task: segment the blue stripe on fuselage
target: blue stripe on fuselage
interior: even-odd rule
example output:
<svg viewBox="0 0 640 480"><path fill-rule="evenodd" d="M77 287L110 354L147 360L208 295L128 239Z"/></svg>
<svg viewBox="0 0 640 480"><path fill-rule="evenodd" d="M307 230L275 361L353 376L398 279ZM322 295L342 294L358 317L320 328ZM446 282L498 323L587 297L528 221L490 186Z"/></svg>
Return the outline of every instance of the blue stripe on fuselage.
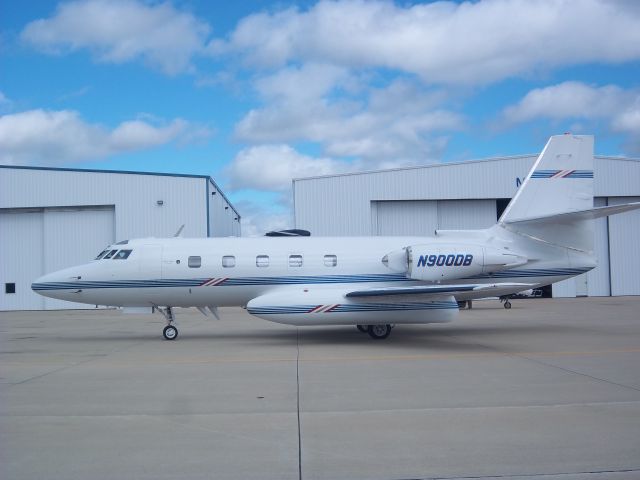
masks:
<svg viewBox="0 0 640 480"><path fill-rule="evenodd" d="M213 286L203 286L207 288L231 286L287 285L306 284L345 284L368 283L405 282L419 282L400 274L368 274L364 275L297 276L273 277L246 277L228 278ZM143 288L192 287L201 286L214 278L195 278L191 279L164 279L142 280L92 281L34 283L31 288L35 291L81 289ZM459 280L513 279L533 277L564 276L571 276L580 274L590 270L587 268L560 268L556 269L539 269L511 270L462 278Z"/></svg>

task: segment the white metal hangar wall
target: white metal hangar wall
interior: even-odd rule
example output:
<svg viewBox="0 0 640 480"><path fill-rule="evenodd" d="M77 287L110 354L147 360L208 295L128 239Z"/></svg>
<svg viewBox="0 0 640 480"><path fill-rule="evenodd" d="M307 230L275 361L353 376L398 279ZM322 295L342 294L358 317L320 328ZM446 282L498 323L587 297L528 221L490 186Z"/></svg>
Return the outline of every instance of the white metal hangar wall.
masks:
<svg viewBox="0 0 640 480"><path fill-rule="evenodd" d="M309 230L315 236L418 235L432 236L435 229L465 229L484 228L492 226L532 166L537 156L528 155L446 164L439 164L389 170L293 179L294 214L294 227ZM640 295L640 212L636 211L597 220L595 249L599 260L599 266L590 273L553 285L553 297L579 296ZM594 167L595 195L595 206L612 205L640 200L640 160L597 156Z"/></svg>
<svg viewBox="0 0 640 480"><path fill-rule="evenodd" d="M91 260L107 245L116 241L132 238L173 236L181 225L185 225L182 235L186 237L240 236L240 215L211 178L207 176L34 167L0 166L0 310L86 308L86 306L42 297L32 292L30 286L34 279L46 273Z"/></svg>

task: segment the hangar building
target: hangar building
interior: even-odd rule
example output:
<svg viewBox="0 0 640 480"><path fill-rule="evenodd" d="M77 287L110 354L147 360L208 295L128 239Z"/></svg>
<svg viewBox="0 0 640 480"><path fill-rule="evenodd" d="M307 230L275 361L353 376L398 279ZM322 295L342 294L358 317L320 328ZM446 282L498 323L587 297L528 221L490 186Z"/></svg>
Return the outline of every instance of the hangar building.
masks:
<svg viewBox="0 0 640 480"><path fill-rule="evenodd" d="M293 185L295 227L308 230L315 236L419 235L432 236L435 229L477 229L489 227L495 223L534 163L538 155L527 155L456 163L438 164L406 168L295 179ZM595 248L599 263L597 268L581 276L554 284L552 288L553 297L640 295L640 210L597 220ZM595 207L640 201L640 160L597 156L594 160Z"/></svg>
<svg viewBox="0 0 640 480"><path fill-rule="evenodd" d="M211 178L207 176L136 172L12 166L0 166L0 310L83 308L87 306L42 297L32 292L30 286L33 280L47 272L86 262L94 257L108 244L130 238L173 236L181 225L185 225L182 235L186 237L240 236L240 215Z"/></svg>

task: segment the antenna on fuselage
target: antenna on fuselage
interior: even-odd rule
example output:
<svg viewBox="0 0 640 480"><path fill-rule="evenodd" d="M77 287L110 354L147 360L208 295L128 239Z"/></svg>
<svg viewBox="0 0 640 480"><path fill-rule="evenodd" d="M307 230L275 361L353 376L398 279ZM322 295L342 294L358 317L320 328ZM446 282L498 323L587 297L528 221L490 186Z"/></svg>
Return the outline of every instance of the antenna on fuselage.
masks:
<svg viewBox="0 0 640 480"><path fill-rule="evenodd" d="M185 226L185 224L182 224L175 234L174 233L174 238L177 237L181 236L181 234Z"/></svg>

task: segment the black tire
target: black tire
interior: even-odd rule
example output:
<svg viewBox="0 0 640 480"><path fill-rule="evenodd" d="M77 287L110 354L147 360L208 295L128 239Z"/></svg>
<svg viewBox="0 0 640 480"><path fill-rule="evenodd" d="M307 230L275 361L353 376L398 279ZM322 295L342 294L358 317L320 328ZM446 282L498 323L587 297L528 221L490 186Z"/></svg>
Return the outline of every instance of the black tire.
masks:
<svg viewBox="0 0 640 480"><path fill-rule="evenodd" d="M505 309L511 309L512 305L510 301L506 300L508 301L505 301L504 306Z"/></svg>
<svg viewBox="0 0 640 480"><path fill-rule="evenodd" d="M175 340L178 336L178 330L175 326L169 325L163 329L163 335L166 340Z"/></svg>
<svg viewBox="0 0 640 480"><path fill-rule="evenodd" d="M357 329L362 333L367 333L368 331L368 326L364 325L356 325Z"/></svg>
<svg viewBox="0 0 640 480"><path fill-rule="evenodd" d="M383 325L382 323L377 325L369 325L367 330L369 335L374 339L379 340L387 338L390 334L392 328L390 324Z"/></svg>

